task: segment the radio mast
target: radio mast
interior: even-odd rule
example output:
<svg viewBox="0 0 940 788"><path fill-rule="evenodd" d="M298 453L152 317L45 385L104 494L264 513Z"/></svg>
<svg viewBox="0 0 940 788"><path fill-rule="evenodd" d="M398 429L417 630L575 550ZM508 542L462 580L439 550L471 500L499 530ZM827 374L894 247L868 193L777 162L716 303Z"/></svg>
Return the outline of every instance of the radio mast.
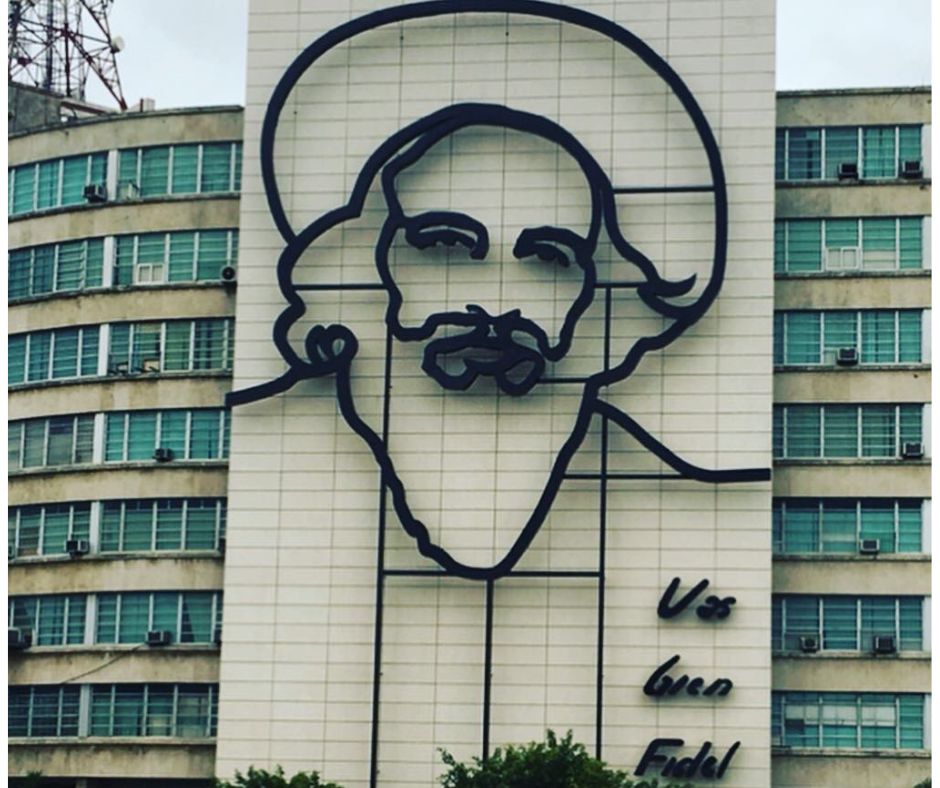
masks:
<svg viewBox="0 0 940 788"><path fill-rule="evenodd" d="M114 0L8 0L8 81L32 86L47 92L84 102L89 74L94 73L122 111L127 109L114 56L123 48L123 40L110 34L108 15Z"/></svg>

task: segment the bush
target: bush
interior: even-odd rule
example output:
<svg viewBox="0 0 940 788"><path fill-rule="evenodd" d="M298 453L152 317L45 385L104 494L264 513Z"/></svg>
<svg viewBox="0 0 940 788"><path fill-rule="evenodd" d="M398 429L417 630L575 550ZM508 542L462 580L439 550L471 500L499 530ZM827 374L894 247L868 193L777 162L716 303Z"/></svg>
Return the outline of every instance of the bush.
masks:
<svg viewBox="0 0 940 788"><path fill-rule="evenodd" d="M914 788L931 788L931 778L927 778L927 779L917 784Z"/></svg>
<svg viewBox="0 0 940 788"><path fill-rule="evenodd" d="M262 769L249 768L246 776L236 770L234 781L214 780L214 788L343 788L334 782L322 782L317 772L299 772L288 780L284 776L283 768L278 765L273 773Z"/></svg>
<svg viewBox="0 0 940 788"><path fill-rule="evenodd" d="M573 788L693 788L676 784L660 785L656 780L636 782L625 772L609 768L605 763L589 755L583 744L573 742L571 730L560 741L550 729L545 742L497 749L487 760L474 758L472 765L460 764L449 752L441 750L442 759L449 770L440 778L443 788Z"/></svg>

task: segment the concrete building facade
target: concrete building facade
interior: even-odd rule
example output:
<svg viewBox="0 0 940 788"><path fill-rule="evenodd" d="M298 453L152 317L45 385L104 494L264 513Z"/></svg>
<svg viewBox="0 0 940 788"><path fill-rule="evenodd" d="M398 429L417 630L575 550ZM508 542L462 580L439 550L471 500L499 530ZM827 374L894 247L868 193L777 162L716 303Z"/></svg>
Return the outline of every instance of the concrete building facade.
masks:
<svg viewBox="0 0 940 788"><path fill-rule="evenodd" d="M611 764L649 778L707 780L706 756L728 787L913 786L930 774L930 90L915 89L774 93L772 2L576 2L564 18L499 10L374 20L295 73L278 114L269 105L290 64L325 33L387 5L261 2L250 8L247 106L109 115L14 133L9 137L10 772L13 785L34 770L61 787L196 786L250 765L315 770L347 787L432 785L442 769L438 747L465 759L566 729ZM698 757L695 773L663 774L670 757ZM660 693L684 673L697 692ZM618 42L607 22L638 37Z"/></svg>

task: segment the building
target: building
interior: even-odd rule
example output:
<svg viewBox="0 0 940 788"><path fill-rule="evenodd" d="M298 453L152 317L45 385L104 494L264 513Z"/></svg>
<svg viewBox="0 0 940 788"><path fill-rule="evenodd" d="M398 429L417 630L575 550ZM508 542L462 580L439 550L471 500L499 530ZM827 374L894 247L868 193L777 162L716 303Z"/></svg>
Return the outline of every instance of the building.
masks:
<svg viewBox="0 0 940 788"><path fill-rule="evenodd" d="M507 373L457 393L448 362L431 382L407 337L440 303L504 316L516 308L561 325L558 292L579 292L577 237L556 233L533 241L532 260L552 267L552 293L501 266L495 288L464 248L525 255L524 240L500 234L544 223L575 233L588 205L579 176L594 164L560 165L582 145L610 178L623 233L670 283L698 275L694 289L653 302L705 306L720 245L717 171L694 115L658 70L600 30L575 30L583 19L398 19L393 30L364 29L288 90L268 183L261 178L261 123L275 84L304 45L337 25L336 17L311 0L309 10L252 14L247 110L231 107L103 115L10 135L10 778L41 770L49 786L195 786L249 764L314 769L348 787L432 785L442 746L462 758L566 728L613 764L633 772L647 755L728 758L722 783L736 788L911 787L929 774L930 89L773 92L773 8L770 2L729 3L720 19L708 4L616 2L614 15L676 68L715 136L728 202L727 264L717 302L670 345L646 356L634 374L612 383L601 425L589 430L543 525L514 565L514 524L547 489L543 474L574 430L568 395L503 396L524 381ZM577 317L589 342L547 368L561 378L613 367L618 345L662 330L616 273L624 252L596 245L599 294ZM413 120L458 101L498 101L549 119L539 140L497 113L498 138L475 126L397 141L426 147L426 157L369 159L380 145ZM430 533L430 547L401 525L409 512L382 490L371 432L399 452L387 456ZM368 173L395 186L364 193L361 216L324 228L309 223L349 201L352 185ZM403 217L446 208L451 224L412 223L410 248L375 243L394 224L396 200ZM715 697L644 693L654 674L716 682ZM272 325L299 296L307 316L272 345ZM336 398L351 344L339 324L359 339L350 396ZM697 615L679 602L703 579L716 602ZM709 471L760 470L773 464L774 476L703 481ZM431 519L442 511L459 525L454 535ZM427 271L443 261L455 271L442 282ZM660 776L666 759L648 761L646 777ZM391 315L389 280L404 298ZM233 387L242 393L230 411L221 404ZM693 467L672 465L663 445ZM269 211L273 183L282 214Z"/></svg>
<svg viewBox="0 0 940 788"><path fill-rule="evenodd" d="M913 785L929 775L930 663L930 92L928 88L780 93L777 102L777 131L775 256L774 693L774 785ZM878 754L863 762L847 750Z"/></svg>
<svg viewBox="0 0 940 788"><path fill-rule="evenodd" d="M219 666L228 428L222 397L230 389L242 123L242 110L236 106L104 115L12 134L9 140L9 402L10 776L39 771L70 786L129 785L128 778L161 778L144 784L175 785L169 778L206 778L212 774Z"/></svg>

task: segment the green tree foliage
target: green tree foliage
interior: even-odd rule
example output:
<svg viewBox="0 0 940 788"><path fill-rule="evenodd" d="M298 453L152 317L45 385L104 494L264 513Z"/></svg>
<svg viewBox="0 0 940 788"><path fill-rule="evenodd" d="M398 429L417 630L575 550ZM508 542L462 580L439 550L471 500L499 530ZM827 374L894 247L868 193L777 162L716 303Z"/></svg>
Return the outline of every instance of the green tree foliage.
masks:
<svg viewBox="0 0 940 788"><path fill-rule="evenodd" d="M583 744L573 742L571 730L560 741L550 729L544 742L497 749L486 761L475 757L471 765L459 763L450 753L442 750L442 758L448 770L441 778L442 788L557 788L693 788L689 785L661 784L654 780L636 782L625 772L609 768L605 763L589 755Z"/></svg>
<svg viewBox="0 0 940 788"><path fill-rule="evenodd" d="M282 766L277 766L274 772L249 767L246 775L236 771L234 781L214 780L214 788L344 788L338 784L333 782L323 782L317 772L300 772L289 779L285 778Z"/></svg>
<svg viewBox="0 0 940 788"><path fill-rule="evenodd" d="M914 788L931 788L931 778L929 778L917 784Z"/></svg>

